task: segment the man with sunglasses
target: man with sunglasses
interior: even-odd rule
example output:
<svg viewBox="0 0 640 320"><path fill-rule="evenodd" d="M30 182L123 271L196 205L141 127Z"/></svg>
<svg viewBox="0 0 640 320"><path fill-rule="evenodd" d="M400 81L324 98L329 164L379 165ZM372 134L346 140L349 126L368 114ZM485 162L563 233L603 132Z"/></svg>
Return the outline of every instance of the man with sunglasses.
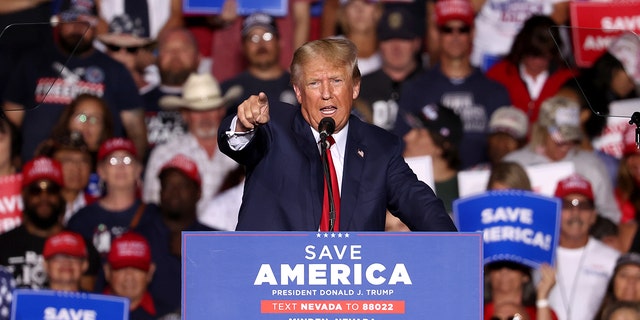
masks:
<svg viewBox="0 0 640 320"><path fill-rule="evenodd" d="M65 212L65 202L61 192L63 184L63 177L60 163L50 158L44 157L38 157L24 164L22 175L22 191L23 207L22 225L0 236L0 264L6 267L15 277L18 287L38 289L44 287L46 279L43 262L43 251L46 240L50 237L58 233L63 229L62 218Z"/></svg>
<svg viewBox="0 0 640 320"><path fill-rule="evenodd" d="M562 207L559 246L556 254L557 268L556 284L552 289L547 300L537 300L537 307L548 305L553 309L560 319L567 320L593 319L604 296L609 280L613 273L616 261L620 253L594 238L590 236L589 231L595 222L597 214L594 202L594 193L589 180L578 174L574 174L558 182L555 194L562 202Z"/></svg>
<svg viewBox="0 0 640 320"><path fill-rule="evenodd" d="M439 46L439 63L435 64L426 74L406 84L399 102L399 114L394 132L403 136L411 130L410 125L407 121L406 113L420 114L425 106L432 104L439 104L451 109L460 116L464 126L463 135L459 148L462 163L461 170L487 161L487 140L489 132L489 119L493 112L500 107L511 104L507 91L502 85L485 77L481 70L472 66L470 62L474 28L474 12L469 0L443 0L436 3L436 19Z"/></svg>
<svg viewBox="0 0 640 320"><path fill-rule="evenodd" d="M280 37L275 20L272 16L262 13L254 13L246 18L243 22L242 35L242 51L247 63L246 69L236 76L221 83L221 88L225 93L231 88L238 85L243 88L243 94L231 104L227 114L235 114L239 104L250 96L257 94L261 91L265 92L268 96L293 105L298 105L290 80L290 73L280 65Z"/></svg>
<svg viewBox="0 0 640 320"><path fill-rule="evenodd" d="M151 38L145 37L144 30L135 24L128 15L115 18L109 22L109 26L108 33L98 35L97 38L105 48L105 52L112 58L123 64L130 73L141 95L150 90L159 83L158 69L154 66L155 58L151 50L154 42Z"/></svg>

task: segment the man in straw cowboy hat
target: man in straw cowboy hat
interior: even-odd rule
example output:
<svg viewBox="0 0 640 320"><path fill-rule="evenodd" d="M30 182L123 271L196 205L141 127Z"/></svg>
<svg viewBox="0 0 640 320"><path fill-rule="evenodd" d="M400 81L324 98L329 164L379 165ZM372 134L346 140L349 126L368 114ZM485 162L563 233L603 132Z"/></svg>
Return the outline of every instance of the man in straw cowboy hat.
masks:
<svg viewBox="0 0 640 320"><path fill-rule="evenodd" d="M202 177L202 196L198 206L198 212L202 211L203 199L208 199L219 192L227 176L238 168L238 164L218 150L217 141L217 131L220 123L225 115L229 102L234 99L240 94L240 90L230 89L223 97L218 82L209 74L193 74L188 78L183 87L182 96L166 96L160 99L159 103L162 108L169 110L179 110L187 126L187 130L185 134L173 137L164 144L156 146L149 157L145 174L143 196L144 202L159 203L160 185L158 174L161 166L178 154L187 155L195 161Z"/></svg>

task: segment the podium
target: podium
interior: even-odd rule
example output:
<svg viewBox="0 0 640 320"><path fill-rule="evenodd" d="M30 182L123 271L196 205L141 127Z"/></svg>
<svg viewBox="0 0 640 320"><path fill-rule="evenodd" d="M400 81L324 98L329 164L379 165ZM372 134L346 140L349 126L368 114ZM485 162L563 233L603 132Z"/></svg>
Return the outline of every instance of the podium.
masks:
<svg viewBox="0 0 640 320"><path fill-rule="evenodd" d="M363 232L183 232L182 237L182 319L189 319L333 319L377 319L481 319L483 307L483 286L482 233Z"/></svg>

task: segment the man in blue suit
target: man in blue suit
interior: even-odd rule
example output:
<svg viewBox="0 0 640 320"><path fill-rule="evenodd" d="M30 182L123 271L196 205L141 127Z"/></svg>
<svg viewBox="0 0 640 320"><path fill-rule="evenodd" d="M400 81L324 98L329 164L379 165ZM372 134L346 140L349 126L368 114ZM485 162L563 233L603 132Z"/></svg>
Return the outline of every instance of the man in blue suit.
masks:
<svg viewBox="0 0 640 320"><path fill-rule="evenodd" d="M291 67L293 85L300 108L268 100L264 93L252 96L239 105L237 115L227 117L220 126L218 140L220 150L248 168L242 205L236 230L294 231L318 231L320 225L323 203L323 167L320 154L318 125L323 118L330 117L335 121L334 145L330 148L339 182L340 214L337 231L384 231L387 210L402 220L413 231L457 231L445 210L442 202L427 185L419 181L402 157L403 144L399 138L383 129L362 122L351 114L352 104L359 94L361 77L357 65L356 46L347 39L323 39L307 43L295 52Z"/></svg>

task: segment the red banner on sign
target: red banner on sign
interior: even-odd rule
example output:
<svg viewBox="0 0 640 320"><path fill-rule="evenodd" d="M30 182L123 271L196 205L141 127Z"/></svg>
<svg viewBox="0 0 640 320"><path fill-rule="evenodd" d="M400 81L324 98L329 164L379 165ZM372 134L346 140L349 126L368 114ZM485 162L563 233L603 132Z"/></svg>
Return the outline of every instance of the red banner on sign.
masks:
<svg viewBox="0 0 640 320"><path fill-rule="evenodd" d="M261 300L261 313L298 313L303 314L307 313L316 314L336 314L340 313L345 314L351 314L355 313L362 314L405 314L405 301L399 300Z"/></svg>
<svg viewBox="0 0 640 320"><path fill-rule="evenodd" d="M15 174L7 176L0 177L0 233L3 233L20 225L23 207L21 195L22 174Z"/></svg>
<svg viewBox="0 0 640 320"><path fill-rule="evenodd" d="M570 2L570 8L573 45L575 56L575 61L578 66L583 67L589 67L606 49L611 41L612 41L624 31L640 32L640 1L634 1L596 2Z"/></svg>

